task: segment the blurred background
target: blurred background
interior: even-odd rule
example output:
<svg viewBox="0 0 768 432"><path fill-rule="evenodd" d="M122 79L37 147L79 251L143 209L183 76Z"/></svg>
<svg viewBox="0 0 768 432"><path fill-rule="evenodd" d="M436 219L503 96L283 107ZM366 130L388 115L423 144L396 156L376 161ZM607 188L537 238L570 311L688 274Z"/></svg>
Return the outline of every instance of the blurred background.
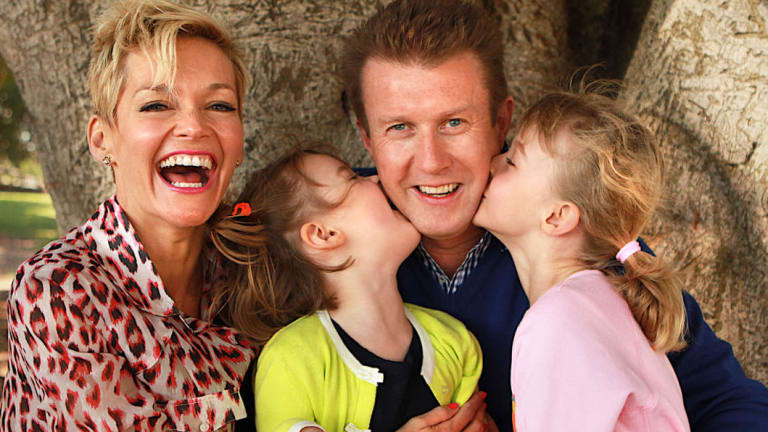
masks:
<svg viewBox="0 0 768 432"><path fill-rule="evenodd" d="M18 265L51 240L58 237L55 216L50 196L44 190L42 179L42 172L34 151L35 147L26 124L27 113L14 78L4 61L0 57L0 377L4 377L7 366L7 354L5 350L7 343L6 309L5 303L10 285Z"/></svg>

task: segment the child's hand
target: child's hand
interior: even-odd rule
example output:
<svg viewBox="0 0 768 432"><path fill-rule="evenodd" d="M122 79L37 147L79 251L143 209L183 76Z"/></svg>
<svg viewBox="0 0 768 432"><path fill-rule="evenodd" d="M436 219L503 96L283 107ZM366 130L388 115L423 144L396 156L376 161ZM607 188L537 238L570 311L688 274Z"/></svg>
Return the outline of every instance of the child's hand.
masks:
<svg viewBox="0 0 768 432"><path fill-rule="evenodd" d="M485 420L486 416L484 398L484 393L479 392L475 392L471 398L461 407L454 403L446 406L437 407L426 413L411 419L402 427L397 432L438 431L443 432L484 432L488 430L488 424Z"/></svg>

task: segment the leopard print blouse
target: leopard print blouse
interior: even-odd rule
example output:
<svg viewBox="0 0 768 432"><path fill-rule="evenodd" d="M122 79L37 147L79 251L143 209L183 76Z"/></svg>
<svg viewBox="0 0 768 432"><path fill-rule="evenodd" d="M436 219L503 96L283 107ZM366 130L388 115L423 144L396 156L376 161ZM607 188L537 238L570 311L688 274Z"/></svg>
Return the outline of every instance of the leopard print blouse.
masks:
<svg viewBox="0 0 768 432"><path fill-rule="evenodd" d="M151 431L159 430L202 431L232 428L234 420L245 417L246 412L239 393L246 371L255 354L255 344L230 328L185 315L175 307L154 267L116 198L112 197L101 205L88 221L59 240L49 244L19 267L8 298L9 370L4 383L0 416L0 430L19 431Z"/></svg>

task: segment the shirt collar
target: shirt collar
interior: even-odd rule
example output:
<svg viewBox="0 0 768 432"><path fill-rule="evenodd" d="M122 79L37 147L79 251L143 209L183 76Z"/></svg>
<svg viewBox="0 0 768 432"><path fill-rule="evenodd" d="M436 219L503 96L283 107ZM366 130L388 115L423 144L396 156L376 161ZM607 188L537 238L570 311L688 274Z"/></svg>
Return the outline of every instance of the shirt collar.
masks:
<svg viewBox="0 0 768 432"><path fill-rule="evenodd" d="M479 265L480 259L489 246L491 238L491 234L487 231L483 231L482 235L478 241L467 254L464 260L455 273L452 278L446 274L424 248L422 243L416 248L422 258L422 262L430 271L443 290L448 294L454 294L463 283L472 271Z"/></svg>
<svg viewBox="0 0 768 432"><path fill-rule="evenodd" d="M154 265L150 259L133 228L124 210L120 206L115 195L104 202L84 225L84 237L90 250L94 251L98 258L105 260L101 268L105 269L107 278L113 283L115 289L121 292L134 302L139 309L160 316L177 315L179 311L166 291Z"/></svg>

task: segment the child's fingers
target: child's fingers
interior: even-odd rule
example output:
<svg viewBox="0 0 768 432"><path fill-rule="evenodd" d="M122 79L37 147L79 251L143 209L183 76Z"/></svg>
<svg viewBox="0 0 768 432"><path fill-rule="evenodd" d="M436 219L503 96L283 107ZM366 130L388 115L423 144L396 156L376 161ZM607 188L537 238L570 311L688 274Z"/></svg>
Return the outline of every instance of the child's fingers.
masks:
<svg viewBox="0 0 768 432"><path fill-rule="evenodd" d="M453 403L445 406L440 406L433 409L424 414L418 416L411 419L397 431L400 432L412 432L428 430L446 430L444 431L454 430L458 431L462 429L444 429L442 426L459 412L458 404Z"/></svg>
<svg viewBox="0 0 768 432"><path fill-rule="evenodd" d="M461 408L459 413L447 423L455 423L456 429L452 427L444 430L460 430L466 432L485 432L488 427L486 419L486 405L484 400L487 393L476 391L473 395Z"/></svg>

